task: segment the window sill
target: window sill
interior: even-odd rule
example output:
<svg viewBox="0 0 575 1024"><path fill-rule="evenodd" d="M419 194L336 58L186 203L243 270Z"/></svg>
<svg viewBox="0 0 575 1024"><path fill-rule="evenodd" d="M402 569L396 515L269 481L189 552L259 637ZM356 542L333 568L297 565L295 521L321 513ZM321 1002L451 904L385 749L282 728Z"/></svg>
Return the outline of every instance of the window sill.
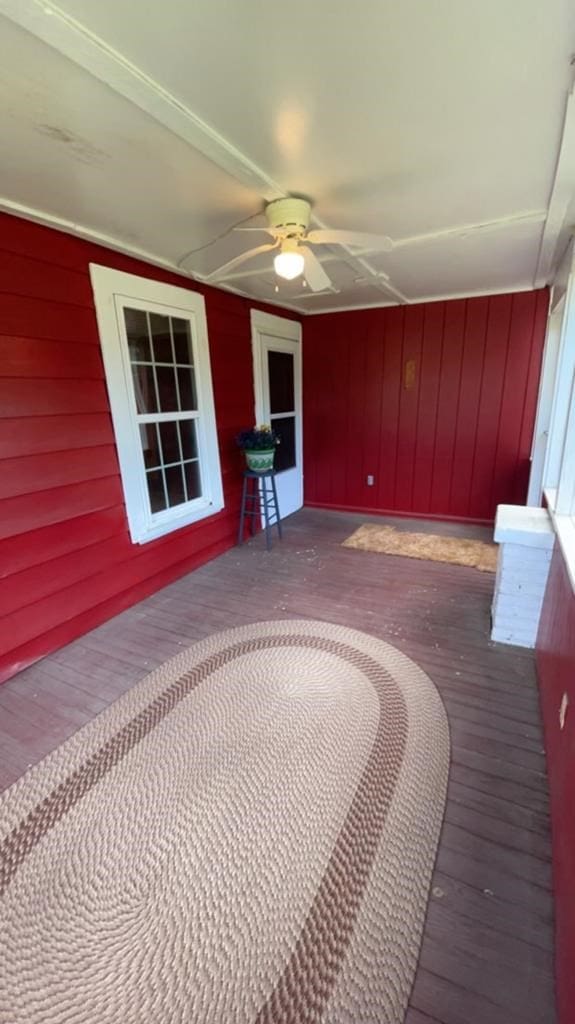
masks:
<svg viewBox="0 0 575 1024"><path fill-rule="evenodd" d="M148 543L168 534L194 524L219 513L224 507L224 503L208 503L182 514L160 522L152 523L143 529L130 530L133 543L141 545Z"/></svg>

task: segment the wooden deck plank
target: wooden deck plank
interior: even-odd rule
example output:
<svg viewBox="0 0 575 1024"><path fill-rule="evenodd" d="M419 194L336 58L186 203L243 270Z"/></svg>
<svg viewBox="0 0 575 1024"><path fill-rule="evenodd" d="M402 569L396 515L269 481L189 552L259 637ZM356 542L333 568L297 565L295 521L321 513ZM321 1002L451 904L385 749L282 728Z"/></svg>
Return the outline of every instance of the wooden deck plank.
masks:
<svg viewBox="0 0 575 1024"><path fill-rule="evenodd" d="M554 1024L553 935L548 798L533 655L531 651L494 644L489 639L489 613L494 576L467 568L343 549L340 542L369 517L307 509L285 521L285 541L266 552L261 536L182 578L20 674L0 689L0 787L9 783L166 658L214 631L253 621L307 616L363 629L386 640L417 661L436 683L445 701L452 733L452 763L448 802L417 975L405 1024ZM396 528L489 539L488 529L465 525L392 520Z"/></svg>

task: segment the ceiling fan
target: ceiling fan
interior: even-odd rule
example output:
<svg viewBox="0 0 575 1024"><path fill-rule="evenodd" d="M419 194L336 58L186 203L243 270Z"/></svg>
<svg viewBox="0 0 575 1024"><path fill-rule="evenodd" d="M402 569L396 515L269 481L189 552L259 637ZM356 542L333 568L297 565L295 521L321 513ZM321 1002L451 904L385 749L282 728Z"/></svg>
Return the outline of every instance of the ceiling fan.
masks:
<svg viewBox="0 0 575 1024"><path fill-rule="evenodd" d="M303 273L311 290L317 292L331 287L331 281L317 257L308 244L342 244L375 251L388 252L393 248L393 240L387 236L344 230L319 229L308 231L312 205L305 199L288 197L275 200L266 205L265 214L268 223L266 227L236 228L245 231L264 231L272 236L273 241L255 247L234 258L211 273L205 280L224 277L243 263L265 252L277 250L274 260L275 273L287 280L293 280Z"/></svg>

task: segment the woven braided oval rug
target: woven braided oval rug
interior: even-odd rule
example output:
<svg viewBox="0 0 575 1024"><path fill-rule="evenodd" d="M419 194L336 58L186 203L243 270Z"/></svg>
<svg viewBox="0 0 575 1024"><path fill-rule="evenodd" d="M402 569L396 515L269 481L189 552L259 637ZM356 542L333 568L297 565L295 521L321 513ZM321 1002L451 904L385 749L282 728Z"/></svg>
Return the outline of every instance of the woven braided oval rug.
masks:
<svg viewBox="0 0 575 1024"><path fill-rule="evenodd" d="M0 1019L7 1024L225 1024L319 1022L402 1022L414 976L445 800L449 759L448 727L442 703L433 684L416 665L388 644L356 631L313 621L278 621L248 626L211 636L160 667L18 781L0 799L2 957Z"/></svg>

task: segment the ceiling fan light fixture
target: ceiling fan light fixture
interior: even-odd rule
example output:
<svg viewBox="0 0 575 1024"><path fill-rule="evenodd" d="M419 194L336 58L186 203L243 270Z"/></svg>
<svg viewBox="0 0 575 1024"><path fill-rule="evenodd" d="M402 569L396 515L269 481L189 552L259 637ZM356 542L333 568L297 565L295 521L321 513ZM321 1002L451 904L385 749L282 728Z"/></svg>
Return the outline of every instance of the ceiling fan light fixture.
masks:
<svg viewBox="0 0 575 1024"><path fill-rule="evenodd" d="M277 275L287 280L292 280L301 275L304 269L304 257L299 251L289 250L283 250L274 257L274 268Z"/></svg>

